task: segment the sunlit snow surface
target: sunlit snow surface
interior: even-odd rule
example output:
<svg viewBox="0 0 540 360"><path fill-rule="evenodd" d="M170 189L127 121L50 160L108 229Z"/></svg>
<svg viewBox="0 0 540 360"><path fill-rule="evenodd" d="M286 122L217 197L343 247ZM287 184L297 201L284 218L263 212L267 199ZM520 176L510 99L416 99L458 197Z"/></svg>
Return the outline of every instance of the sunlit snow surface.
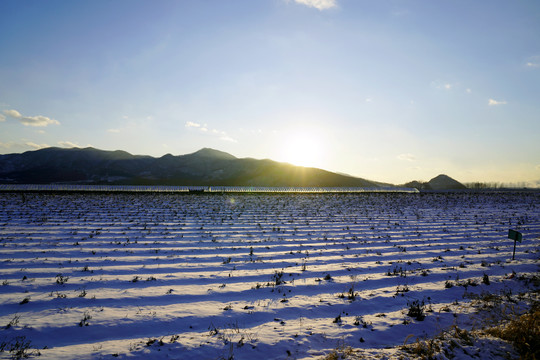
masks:
<svg viewBox="0 0 540 360"><path fill-rule="evenodd" d="M454 325L469 329L481 326L472 306L474 294L486 293L516 295L532 286L521 279L539 272L540 237L540 192L523 192L388 194L74 194L1 193L0 203L0 342L22 336L41 352L41 359L140 358L204 359L250 359L319 358L338 346L349 345L371 353L438 333ZM424 302L425 318L422 322L407 315L413 301ZM512 261L513 241L507 238L509 228L523 232L523 242L516 247L516 260ZM485 273L490 279L489 285L483 282ZM6 350L0 357L10 357Z"/></svg>

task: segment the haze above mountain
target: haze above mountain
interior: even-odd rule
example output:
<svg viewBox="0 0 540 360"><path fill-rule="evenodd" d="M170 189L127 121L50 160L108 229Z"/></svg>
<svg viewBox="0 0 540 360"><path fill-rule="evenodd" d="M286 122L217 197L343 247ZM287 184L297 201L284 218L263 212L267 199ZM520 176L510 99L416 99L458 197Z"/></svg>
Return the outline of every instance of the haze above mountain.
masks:
<svg viewBox="0 0 540 360"><path fill-rule="evenodd" d="M23 184L50 184L54 183L71 184L163 185L222 186L305 187L378 187L390 185L320 169L296 166L267 159L261 160L246 158L238 158L228 153L208 148L204 148L194 153L176 156L168 154L158 158L144 155L133 155L122 150L108 151L90 148L48 148L16 154L0 155L0 183ZM445 175L441 175L427 183L411 182L405 186L434 190L466 188L463 185Z"/></svg>

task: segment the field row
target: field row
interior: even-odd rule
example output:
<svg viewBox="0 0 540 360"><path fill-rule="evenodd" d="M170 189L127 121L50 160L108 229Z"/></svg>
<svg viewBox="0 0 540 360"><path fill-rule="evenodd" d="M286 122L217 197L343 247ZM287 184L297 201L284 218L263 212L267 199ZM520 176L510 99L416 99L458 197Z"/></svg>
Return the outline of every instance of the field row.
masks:
<svg viewBox="0 0 540 360"><path fill-rule="evenodd" d="M5 336L24 336L46 358L93 358L112 355L160 358L164 351L172 358L251 358L279 351L273 358L308 358L325 353L340 341L357 346L379 348L401 344L408 335L421 336L453 324L472 326L470 300L482 293L514 295L528 290L532 276L538 272L540 236L540 195L532 193L383 194L306 194L176 195L166 194L0 194L0 326L6 325ZM513 242L506 237L509 227L523 232L524 242L517 247L515 261L511 261Z"/></svg>

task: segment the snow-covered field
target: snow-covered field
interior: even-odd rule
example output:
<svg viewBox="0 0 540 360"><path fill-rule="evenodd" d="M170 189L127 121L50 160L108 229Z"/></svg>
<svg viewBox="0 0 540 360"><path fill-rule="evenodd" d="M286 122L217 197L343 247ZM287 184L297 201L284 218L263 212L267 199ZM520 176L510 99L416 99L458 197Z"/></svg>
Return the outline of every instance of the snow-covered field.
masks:
<svg viewBox="0 0 540 360"><path fill-rule="evenodd" d="M517 310L527 302L527 296L518 296L534 287L530 277L538 275L540 251L540 192L500 192L496 193L358 194L212 194L190 195L168 194L0 194L0 340L4 358L15 355L8 348L28 348L24 354L39 353L45 359L138 358L209 359L295 359L320 358L337 347L352 346L372 355L420 338L432 336L455 325L463 329L480 328L500 309L488 302L504 298L512 301ZM513 241L507 238L509 228L524 233L512 262ZM479 304L490 309L482 316Z"/></svg>

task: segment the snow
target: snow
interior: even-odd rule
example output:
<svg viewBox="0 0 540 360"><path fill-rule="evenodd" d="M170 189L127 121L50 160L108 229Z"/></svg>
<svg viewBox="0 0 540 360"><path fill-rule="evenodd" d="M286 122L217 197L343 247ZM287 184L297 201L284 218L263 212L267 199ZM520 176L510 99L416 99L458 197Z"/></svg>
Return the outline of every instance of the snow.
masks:
<svg viewBox="0 0 540 360"><path fill-rule="evenodd" d="M489 313L481 310L492 296L514 300L516 309L525 310L530 299L519 294L531 293L535 286L528 279L538 274L540 242L540 192L456 193L268 194L76 194L0 193L0 340L4 345L22 337L46 359L145 358L196 359L317 359L337 348L351 348L349 358L374 358L413 357L399 346L441 334L455 343L450 350L459 358L479 352L491 358L516 353L500 340L481 335L464 344L450 329L482 329L502 304L494 303ZM513 241L506 237L510 227L523 233L523 243L517 244L516 259L512 260ZM422 308L425 318L408 316L414 303ZM10 358L6 345L0 357Z"/></svg>

